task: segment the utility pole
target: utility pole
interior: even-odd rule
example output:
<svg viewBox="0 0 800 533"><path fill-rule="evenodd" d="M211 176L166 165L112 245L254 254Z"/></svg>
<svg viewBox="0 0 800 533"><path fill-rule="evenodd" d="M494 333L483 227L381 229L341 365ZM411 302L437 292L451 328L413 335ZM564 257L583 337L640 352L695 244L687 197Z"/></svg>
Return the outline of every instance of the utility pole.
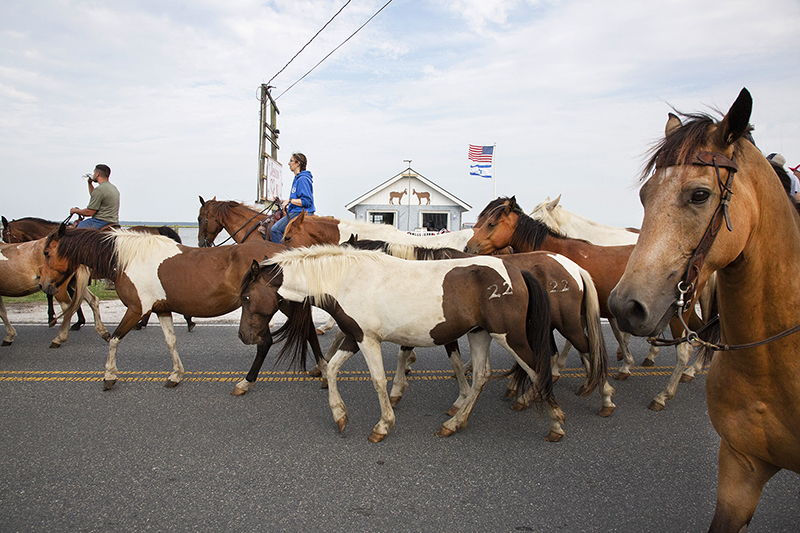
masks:
<svg viewBox="0 0 800 533"><path fill-rule="evenodd" d="M258 98L260 102L259 135L259 155L258 170L257 193L256 203L266 203L267 165L266 161L269 156L277 162L277 154L279 147L277 142L280 131L277 127L277 117L279 111L270 93L270 89L274 87L262 83L258 90ZM267 150L269 144L269 154Z"/></svg>

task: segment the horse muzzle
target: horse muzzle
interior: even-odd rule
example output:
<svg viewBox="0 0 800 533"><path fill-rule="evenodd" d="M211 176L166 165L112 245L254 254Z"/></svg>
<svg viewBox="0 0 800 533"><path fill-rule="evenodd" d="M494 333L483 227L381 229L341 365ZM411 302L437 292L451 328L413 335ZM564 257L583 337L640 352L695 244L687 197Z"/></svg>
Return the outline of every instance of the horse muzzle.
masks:
<svg viewBox="0 0 800 533"><path fill-rule="evenodd" d="M616 319L620 329L633 335L641 337L656 336L666 328L677 309L674 298L670 301L664 301L652 304L634 294L627 292L618 285L610 294L608 301L609 308Z"/></svg>

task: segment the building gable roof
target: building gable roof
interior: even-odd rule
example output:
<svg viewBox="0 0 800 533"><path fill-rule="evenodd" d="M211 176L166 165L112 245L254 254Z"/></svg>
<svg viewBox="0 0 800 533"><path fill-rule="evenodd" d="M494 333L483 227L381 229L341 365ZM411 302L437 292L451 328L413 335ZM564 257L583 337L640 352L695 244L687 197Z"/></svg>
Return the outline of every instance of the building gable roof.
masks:
<svg viewBox="0 0 800 533"><path fill-rule="evenodd" d="M350 212L355 212L355 207L371 196L389 187L395 183L410 177L417 179L424 184L434 190L451 200L454 204L460 206L463 212L473 208L468 204L426 178L410 168L393 177L377 186L359 197L345 206Z"/></svg>

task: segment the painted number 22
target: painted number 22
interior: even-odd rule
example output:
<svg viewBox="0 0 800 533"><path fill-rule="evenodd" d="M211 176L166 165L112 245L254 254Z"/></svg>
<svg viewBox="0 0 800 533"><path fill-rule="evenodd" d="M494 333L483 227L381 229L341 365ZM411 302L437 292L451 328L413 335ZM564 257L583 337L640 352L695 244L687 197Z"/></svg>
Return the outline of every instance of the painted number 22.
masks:
<svg viewBox="0 0 800 533"><path fill-rule="evenodd" d="M550 281L550 288L549 293L564 292L569 292L569 284L567 280L561 280L561 288L559 288L559 283L556 281Z"/></svg>
<svg viewBox="0 0 800 533"><path fill-rule="evenodd" d="M491 290L492 294L490 295L489 299L502 297L501 296L513 294L513 291L510 284L507 282L502 283L506 288L505 292L501 293L499 291L499 287L493 284L486 289Z"/></svg>

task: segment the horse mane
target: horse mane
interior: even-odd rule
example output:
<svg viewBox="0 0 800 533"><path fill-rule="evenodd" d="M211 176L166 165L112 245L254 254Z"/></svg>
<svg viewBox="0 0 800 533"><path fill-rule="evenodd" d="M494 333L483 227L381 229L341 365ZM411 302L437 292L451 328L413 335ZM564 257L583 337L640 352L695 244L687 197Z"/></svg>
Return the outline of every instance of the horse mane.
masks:
<svg viewBox="0 0 800 533"><path fill-rule="evenodd" d="M230 217L235 209L241 207L257 213L260 210L253 208L255 207L233 200L226 201L210 201L206 202L210 214L218 215L221 218Z"/></svg>
<svg viewBox="0 0 800 533"><path fill-rule="evenodd" d="M350 247L342 247L335 245L317 245L309 247L303 247L284 251L261 263L262 266L278 265L286 278L287 271L295 273L306 280L308 295L320 304L337 297L342 279L353 265L370 261L378 263L385 263L392 260L384 253L371 250L360 250Z"/></svg>
<svg viewBox="0 0 800 533"><path fill-rule="evenodd" d="M36 217L23 217L23 218L11 220L9 223L20 222L31 222L44 224L58 226L60 223Z"/></svg>
<svg viewBox="0 0 800 533"><path fill-rule="evenodd" d="M674 165L684 165L690 162L690 158L702 147L709 143L709 127L718 124L718 120L706 113L682 113L673 109L676 114L683 119L680 127L671 132L649 150L650 157L644 166L639 180L642 184L656 169ZM748 126L743 138L756 145L751 136L752 126ZM737 140L735 151L736 156L741 153Z"/></svg>
<svg viewBox="0 0 800 533"><path fill-rule="evenodd" d="M492 213L498 208L504 205L508 198L509 197L498 197L488 203L486 207L479 213L478 219L479 219Z"/></svg>
<svg viewBox="0 0 800 533"><path fill-rule="evenodd" d="M351 235L350 239L341 245L363 250L378 250L395 257L407 260L418 260L422 261L448 259L464 257L469 255L452 248L431 248L409 244L391 243L379 240L358 239L357 235Z"/></svg>
<svg viewBox="0 0 800 533"><path fill-rule="evenodd" d="M549 236L562 239L580 240L582 239L573 239L551 228L541 221L534 219L525 213L519 205L515 203L512 212L518 215L518 221L516 227L509 244L513 249L524 249L525 244L531 245L535 249L540 249L545 238ZM505 205L509 202L509 197L501 197L494 201L496 204L496 209L489 220L498 218L504 214L504 210L498 208Z"/></svg>
<svg viewBox="0 0 800 533"><path fill-rule="evenodd" d="M96 230L71 228L67 227L64 234L59 237L57 249L58 255L67 259L70 270L75 270L81 265L85 265L91 269L94 277L99 278L115 279L117 270L117 258L114 252L114 235L110 232L101 232ZM57 235L57 231L53 231L45 240L45 250Z"/></svg>

